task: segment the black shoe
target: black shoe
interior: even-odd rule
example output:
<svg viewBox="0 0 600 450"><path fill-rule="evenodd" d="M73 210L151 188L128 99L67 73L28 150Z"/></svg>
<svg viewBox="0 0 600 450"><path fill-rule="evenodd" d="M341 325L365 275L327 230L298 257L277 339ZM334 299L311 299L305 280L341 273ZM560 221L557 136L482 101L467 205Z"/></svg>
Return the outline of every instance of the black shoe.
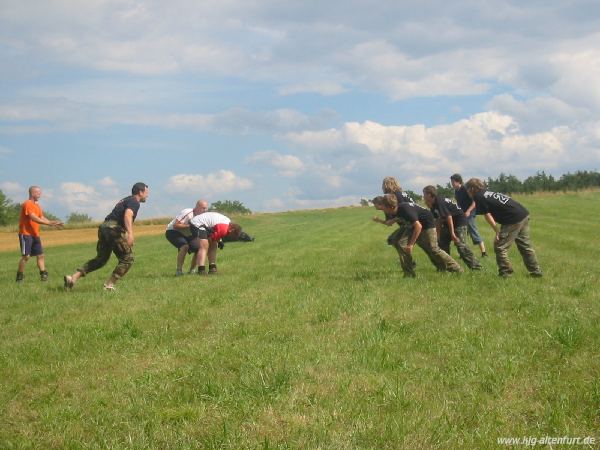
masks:
<svg viewBox="0 0 600 450"><path fill-rule="evenodd" d="M210 266L209 264L209 269L208 274L211 275L217 274L217 269L216 265L211 264Z"/></svg>
<svg viewBox="0 0 600 450"><path fill-rule="evenodd" d="M488 257L488 256L487 252L482 252L481 256L484 257Z"/></svg>
<svg viewBox="0 0 600 450"><path fill-rule="evenodd" d="M24 273L22 272L17 272L16 278L16 282L18 283L22 283L24 280Z"/></svg>
<svg viewBox="0 0 600 450"><path fill-rule="evenodd" d="M48 280L48 272L44 270L45 271L40 271L40 278L42 282L44 282Z"/></svg>

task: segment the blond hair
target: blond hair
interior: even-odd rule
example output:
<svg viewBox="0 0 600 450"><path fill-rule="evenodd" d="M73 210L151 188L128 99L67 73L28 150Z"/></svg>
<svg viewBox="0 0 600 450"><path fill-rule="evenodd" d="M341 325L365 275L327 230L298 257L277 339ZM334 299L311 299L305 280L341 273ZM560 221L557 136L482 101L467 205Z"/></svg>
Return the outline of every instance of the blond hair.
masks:
<svg viewBox="0 0 600 450"><path fill-rule="evenodd" d="M402 189L397 180L393 177L386 177L383 179L382 186L382 191L386 194L393 193L402 192Z"/></svg>

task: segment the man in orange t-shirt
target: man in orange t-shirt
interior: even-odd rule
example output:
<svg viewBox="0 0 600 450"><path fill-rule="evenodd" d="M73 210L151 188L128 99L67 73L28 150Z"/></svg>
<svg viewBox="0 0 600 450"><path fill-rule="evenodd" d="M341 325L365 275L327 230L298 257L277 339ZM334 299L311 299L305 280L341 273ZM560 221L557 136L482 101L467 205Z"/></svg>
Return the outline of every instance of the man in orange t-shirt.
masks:
<svg viewBox="0 0 600 450"><path fill-rule="evenodd" d="M19 222L19 239L22 257L19 262L16 280L19 283L23 282L25 266L31 256L37 256L37 263L40 273L41 280L46 281L48 277L48 273L45 268L45 260L40 235L40 224L56 227L61 227L63 223L57 220L49 220L44 217L42 210L38 202L42 192L40 187L32 185L29 189L29 199L22 204Z"/></svg>

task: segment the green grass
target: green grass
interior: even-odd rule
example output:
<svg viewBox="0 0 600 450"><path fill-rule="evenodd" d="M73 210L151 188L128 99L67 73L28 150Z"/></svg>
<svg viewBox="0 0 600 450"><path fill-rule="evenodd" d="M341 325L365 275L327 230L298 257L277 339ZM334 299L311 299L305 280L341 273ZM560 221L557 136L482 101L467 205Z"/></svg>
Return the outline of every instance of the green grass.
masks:
<svg viewBox="0 0 600 450"><path fill-rule="evenodd" d="M175 251L162 236L136 239L136 262L116 293L104 293L100 286L115 265L114 257L105 268L84 278L71 293L62 291L62 273L69 273L94 254L94 243L47 249L46 257L51 281L40 283L32 260L22 286L13 283L18 253L0 253L2 297L0 311L0 448L321 448L325 449L438 448L497 448L497 437L549 436L600 437L600 329L597 219L600 215L600 192L528 196L519 198L532 212L532 238L546 276L542 279L529 279L515 248L511 252L516 274L509 280L497 278L494 257L484 259L484 273L438 274L422 252L416 248L417 279L402 279L395 252L384 242L391 230L369 220L377 212L371 207L261 215L239 218L246 231L257 238L254 243L230 243L219 254L219 276L174 278ZM491 249L490 228L480 219L479 225Z"/></svg>

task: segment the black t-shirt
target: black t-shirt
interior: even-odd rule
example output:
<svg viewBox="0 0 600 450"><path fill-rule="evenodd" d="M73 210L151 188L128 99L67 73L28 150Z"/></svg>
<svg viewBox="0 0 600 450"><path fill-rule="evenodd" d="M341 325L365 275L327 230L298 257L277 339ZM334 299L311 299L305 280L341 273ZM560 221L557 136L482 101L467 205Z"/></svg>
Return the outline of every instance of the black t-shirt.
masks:
<svg viewBox="0 0 600 450"><path fill-rule="evenodd" d="M432 228L435 228L435 222L432 213L427 209L415 203L404 202L404 203L398 205L398 208L396 216L413 224L418 220L421 224L424 230Z"/></svg>
<svg viewBox="0 0 600 450"><path fill-rule="evenodd" d="M136 200L134 196L129 196L124 198L117 203L111 213L107 217L106 215L105 221L112 220L117 222L120 226L125 227L124 218L124 214L127 208L133 210L133 220L134 222L138 211L140 207L140 202Z"/></svg>
<svg viewBox="0 0 600 450"><path fill-rule="evenodd" d="M464 211L467 211L470 206L472 205L473 201L469 195L464 185L462 185L459 189L455 190L455 198L459 207ZM476 212L473 210L472 214Z"/></svg>
<svg viewBox="0 0 600 450"><path fill-rule="evenodd" d="M434 217L442 219L442 226L447 226L446 218L452 215L454 227L455 228L467 225L467 219L462 209L448 198L443 198L437 197L436 201L431 209L430 209L434 216Z"/></svg>
<svg viewBox="0 0 600 450"><path fill-rule="evenodd" d="M496 222L505 225L515 224L526 218L529 214L528 210L519 203L508 196L504 194L498 193L491 191L483 191L478 193L473 197L479 214L485 214L490 213Z"/></svg>
<svg viewBox="0 0 600 450"><path fill-rule="evenodd" d="M394 193L396 197L398 205L402 204L403 203L414 203L414 200L406 193L403 191L399 191L401 192L396 192ZM393 214L385 214L386 220L387 220L391 219L395 217L397 217Z"/></svg>

